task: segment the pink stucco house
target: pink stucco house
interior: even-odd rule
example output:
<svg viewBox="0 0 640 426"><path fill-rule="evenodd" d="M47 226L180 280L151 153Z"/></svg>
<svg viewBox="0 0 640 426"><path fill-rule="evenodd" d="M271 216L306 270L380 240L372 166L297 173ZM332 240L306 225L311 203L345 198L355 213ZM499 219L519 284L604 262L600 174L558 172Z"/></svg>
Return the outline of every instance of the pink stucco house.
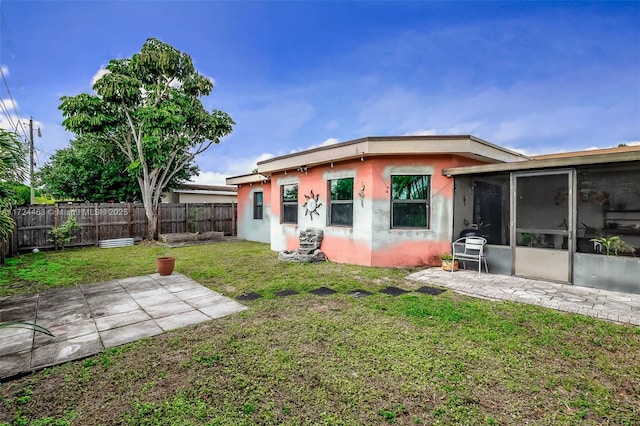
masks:
<svg viewBox="0 0 640 426"><path fill-rule="evenodd" d="M274 158L258 163L258 173L228 178L227 183L238 187L238 237L268 243L274 251L297 249L300 230L319 227L325 233L321 248L330 261L373 266L419 266L439 264L439 254L451 251L451 242L470 228L476 228L488 241L485 252L491 273L529 277L640 294L640 145L527 157L472 136L404 136L400 137L369 137ZM594 239L607 243L616 239L623 240L626 248L606 254Z"/></svg>
<svg viewBox="0 0 640 426"><path fill-rule="evenodd" d="M472 136L405 136L401 137L369 137L278 157L258 163L258 173L228 178L227 184L238 186L238 238L269 243L274 251L297 249L299 231L310 227L324 229L322 249L330 261L372 266L414 266L438 264L440 254L449 250L453 231L453 211L454 179L443 174L443 169L466 166L523 161L526 157Z"/></svg>

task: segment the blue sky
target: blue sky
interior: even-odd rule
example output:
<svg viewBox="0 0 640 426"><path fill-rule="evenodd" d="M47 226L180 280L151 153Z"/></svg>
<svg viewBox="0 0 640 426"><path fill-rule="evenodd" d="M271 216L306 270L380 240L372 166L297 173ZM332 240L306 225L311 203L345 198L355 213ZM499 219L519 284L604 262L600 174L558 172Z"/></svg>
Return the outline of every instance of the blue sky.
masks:
<svg viewBox="0 0 640 426"><path fill-rule="evenodd" d="M216 81L214 92L202 101L208 109L223 109L237 122L234 132L199 158L199 183L222 184L225 177L251 172L258 160L312 147L369 136L429 134L471 134L527 155L640 143L640 2L434 2L310 1L306 2L132 1L34 1L0 0L0 62L17 109L11 104L5 83L0 80L0 96L14 119L32 117L42 129L42 137L35 140L40 164L74 137L62 130L59 97L91 92L92 78L113 58L132 57L149 37L157 38L191 55L198 70ZM9 127L5 115L0 112L0 126Z"/></svg>

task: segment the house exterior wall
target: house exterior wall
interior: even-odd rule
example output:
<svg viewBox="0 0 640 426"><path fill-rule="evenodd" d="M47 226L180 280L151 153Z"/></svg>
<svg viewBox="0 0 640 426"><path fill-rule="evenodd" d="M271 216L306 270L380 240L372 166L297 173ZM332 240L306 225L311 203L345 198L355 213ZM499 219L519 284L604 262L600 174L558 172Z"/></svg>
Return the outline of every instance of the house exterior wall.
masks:
<svg viewBox="0 0 640 426"><path fill-rule="evenodd" d="M452 211L453 179L442 175L442 169L446 167L477 164L477 160L445 155L426 156L393 156L352 160L332 165L313 167L305 171L291 171L271 174L270 208L271 212L270 225L271 248L276 251L297 249L299 245L298 236L301 230L312 227L323 229L324 237L321 248L330 261L371 266L415 266L439 264L439 254L449 251L452 231ZM429 229L414 228L391 229L391 175L430 175L430 190ZM329 181L343 178L354 178L353 226L329 226L328 205ZM281 224L281 185L298 184L298 224ZM312 191L314 195L318 194L321 205L316 210L317 214L307 212L302 206ZM241 197L239 206L250 201Z"/></svg>
<svg viewBox="0 0 640 426"><path fill-rule="evenodd" d="M226 203L237 202L237 198L236 194L225 195L209 194L178 193L173 192L172 196L177 198L177 201L173 201L171 202L184 203Z"/></svg>
<svg viewBox="0 0 640 426"><path fill-rule="evenodd" d="M238 238L253 241L268 243L270 242L271 202L271 186L269 182L263 182L259 183L238 185ZM254 208L253 203L255 192L263 192L263 219L254 219Z"/></svg>

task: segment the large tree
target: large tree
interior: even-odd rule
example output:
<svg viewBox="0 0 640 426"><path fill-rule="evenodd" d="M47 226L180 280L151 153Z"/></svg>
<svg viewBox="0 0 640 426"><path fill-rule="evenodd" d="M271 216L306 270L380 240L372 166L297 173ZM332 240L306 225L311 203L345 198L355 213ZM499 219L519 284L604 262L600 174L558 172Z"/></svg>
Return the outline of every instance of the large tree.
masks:
<svg viewBox="0 0 640 426"><path fill-rule="evenodd" d="M168 183L186 168L192 167L194 158L232 131L233 121L226 113L216 110L207 113L199 98L210 94L213 89L213 82L196 71L190 56L156 39L147 39L140 52L127 59L112 59L106 67L107 72L93 85L97 95L83 94L72 97L62 97L60 107L65 118L63 124L67 130L92 139L115 144L124 154L128 161L127 171L133 173L138 182L148 222L147 238L157 238L157 216L161 193Z"/></svg>
<svg viewBox="0 0 640 426"><path fill-rule="evenodd" d="M16 181L21 181L25 178L26 164L26 158L23 146L16 134L0 129L0 242L6 241L13 230L14 224L11 214L11 209L12 205L16 200L16 195L13 188Z"/></svg>
<svg viewBox="0 0 640 426"><path fill-rule="evenodd" d="M68 147L56 151L46 164L41 167L37 174L39 184L44 192L50 196L59 199L72 199L93 202L126 201L138 201L142 200L140 188L136 176L128 170L130 161L117 145L101 138L97 140L84 135L71 141ZM197 167L189 166L179 171L163 190L171 189L184 182L197 173Z"/></svg>

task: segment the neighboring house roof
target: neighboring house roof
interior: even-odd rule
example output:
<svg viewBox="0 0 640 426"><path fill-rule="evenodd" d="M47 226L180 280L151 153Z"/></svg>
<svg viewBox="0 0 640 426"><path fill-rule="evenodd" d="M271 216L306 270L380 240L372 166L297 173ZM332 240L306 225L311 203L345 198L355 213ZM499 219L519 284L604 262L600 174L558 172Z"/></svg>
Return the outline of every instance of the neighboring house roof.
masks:
<svg viewBox="0 0 640 426"><path fill-rule="evenodd" d="M640 151L640 145L628 146L625 145L617 147L600 149L591 149L580 151L564 152L540 155L532 156L530 157L535 160L551 159L556 158L579 157L583 157L593 155L599 155L616 153L627 152L635 152Z"/></svg>
<svg viewBox="0 0 640 426"><path fill-rule="evenodd" d="M183 184L178 187L172 190L172 192L179 193L199 194L216 195L237 195L237 188L234 186L201 185L195 184Z"/></svg>
<svg viewBox="0 0 640 426"><path fill-rule="evenodd" d="M515 171L548 168L566 167L591 164L600 164L615 163L631 161L640 161L640 146L623 146L621 147L561 153L533 156L527 161L512 163L492 164L473 166L448 168L443 170L443 174L448 176L481 173Z"/></svg>

